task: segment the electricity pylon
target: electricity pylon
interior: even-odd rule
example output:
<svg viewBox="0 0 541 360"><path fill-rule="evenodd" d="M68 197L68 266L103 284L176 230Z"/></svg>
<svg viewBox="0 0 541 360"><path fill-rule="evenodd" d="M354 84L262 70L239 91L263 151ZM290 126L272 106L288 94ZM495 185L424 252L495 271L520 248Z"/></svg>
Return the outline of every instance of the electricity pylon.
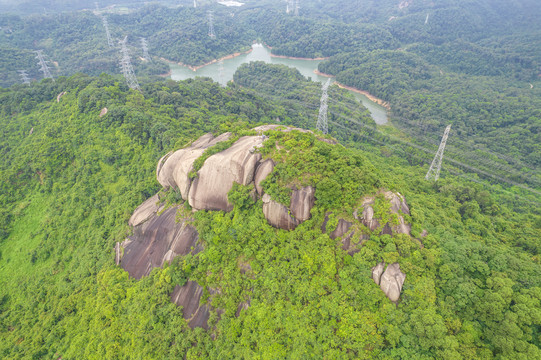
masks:
<svg viewBox="0 0 541 360"><path fill-rule="evenodd" d="M107 38L108 44L110 47L114 47L114 46L111 35L109 30L108 23L107 19L105 15L100 15L103 25L105 29Z"/></svg>
<svg viewBox="0 0 541 360"><path fill-rule="evenodd" d="M28 75L25 70L18 70L19 75L21 76L21 80L23 81L23 84L30 84L30 77L29 79Z"/></svg>
<svg viewBox="0 0 541 360"><path fill-rule="evenodd" d="M321 102L316 128L326 135L328 132L327 111L328 109L327 99L328 101L328 95L327 91L331 81L330 77L324 85L323 83L322 90Z"/></svg>
<svg viewBox="0 0 541 360"><path fill-rule="evenodd" d="M214 39L216 36L214 32L213 19L213 13L210 9L209 11L208 9L207 14L209 25L209 30L208 34L210 38Z"/></svg>
<svg viewBox="0 0 541 360"><path fill-rule="evenodd" d="M130 89L138 90L139 91L141 90L134 72L132 67L128 49L127 48L127 35L124 39L119 41L121 48L121 54L122 56L120 61L121 71L125 78Z"/></svg>
<svg viewBox="0 0 541 360"><path fill-rule="evenodd" d="M299 4L300 0L296 0L295 3L294 15L297 16L299 16L299 10L300 6Z"/></svg>
<svg viewBox="0 0 541 360"><path fill-rule="evenodd" d="M39 61L38 65L40 65L40 70L43 72L44 78L51 78L54 82L54 79L50 72L50 71L47 65L47 61L44 60L43 54L43 50L39 50L35 51L37 55L36 57Z"/></svg>
<svg viewBox="0 0 541 360"><path fill-rule="evenodd" d="M197 6L196 0L194 0L193 3L193 7L196 8Z"/></svg>
<svg viewBox="0 0 541 360"><path fill-rule="evenodd" d="M426 180L434 179L434 182L438 180L442 163L444 150L446 145L447 138L450 131L451 125L448 125L445 130L440 145L436 154L427 173L425 177Z"/></svg>
<svg viewBox="0 0 541 360"><path fill-rule="evenodd" d="M294 7L294 0L287 0L286 11L287 15L288 14L292 11L293 11Z"/></svg>
<svg viewBox="0 0 541 360"><path fill-rule="evenodd" d="M150 62L152 62L150 55L148 53L148 44L145 38L141 38L141 45L143 52L143 58Z"/></svg>

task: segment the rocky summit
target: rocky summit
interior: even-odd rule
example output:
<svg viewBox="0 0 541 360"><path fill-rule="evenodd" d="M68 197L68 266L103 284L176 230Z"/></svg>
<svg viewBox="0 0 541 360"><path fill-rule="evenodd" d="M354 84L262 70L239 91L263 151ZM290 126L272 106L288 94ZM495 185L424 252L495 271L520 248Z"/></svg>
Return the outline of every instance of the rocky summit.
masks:
<svg viewBox="0 0 541 360"><path fill-rule="evenodd" d="M200 241L194 220L187 211L180 211L186 206L181 204L166 204L162 191L179 191L183 202L189 205L193 212L200 210L230 212L234 206L227 197L235 183L245 186L253 185L252 199L261 199L260 210L268 223L275 228L290 231L311 218L311 211L317 201L317 187L311 185L303 186L292 184L287 185L290 196L287 205L275 200L265 189L266 179L273 174L278 160L265 156L259 151L269 139L268 132L276 131L285 132L304 130L277 126L265 126L253 129L258 135L248 135L235 138L232 133L225 133L216 137L209 133L202 136L183 149L168 153L159 160L156 172L157 179L164 189L147 200L136 209L129 221L133 233L120 246L124 250L118 257L121 265L134 279L149 275L152 269L171 262L175 257L190 254L196 255L204 250L204 242ZM326 213L320 229L331 238L341 242L342 249L353 256L372 236L405 234L410 237L411 225L406 222L404 216L410 214L409 207L402 194L381 189L373 195L362 197L358 202L359 206L350 213L343 213L336 220L333 213ZM201 298L205 289L194 280L188 280L183 286L177 285L171 295L171 301L183 308L183 314L190 327L200 327L208 329L208 321L211 311L221 313L221 309L213 309L209 302L202 303ZM398 303L406 275L400 269L399 263L391 263L385 270L385 262L379 262L372 270L372 279L392 302ZM250 306L250 298L238 304L237 316ZM210 152L198 170L194 165L199 158L205 157ZM225 148L213 153L212 148L222 143L226 144ZM250 264L241 265L241 271L245 273ZM380 215L382 206L386 209L381 216L376 216L375 207ZM209 287L207 292L213 295L218 293ZM324 140L333 146L333 141Z"/></svg>

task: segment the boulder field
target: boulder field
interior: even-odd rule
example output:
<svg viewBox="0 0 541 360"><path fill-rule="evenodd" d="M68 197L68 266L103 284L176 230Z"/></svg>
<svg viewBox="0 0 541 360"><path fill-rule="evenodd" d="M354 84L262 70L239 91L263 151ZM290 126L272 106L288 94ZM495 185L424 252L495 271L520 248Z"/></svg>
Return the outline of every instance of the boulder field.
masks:
<svg viewBox="0 0 541 360"><path fill-rule="evenodd" d="M236 182L242 185L254 184L255 195L262 199L262 211L269 224L279 229L293 230L300 224L309 219L316 199L316 189L312 186L291 189L291 200L287 206L272 199L262 186L262 182L273 172L275 164L272 158L264 159L257 150L269 138L264 135L243 136L233 142L231 132L215 137L210 133L202 136L187 147L167 154L160 159L156 169L157 179L164 189L173 188L178 190L183 200L189 203L193 211L201 210L230 211L234 208L228 200L228 194ZM139 206L128 221L134 232L123 242L116 245L117 263L133 277L138 279L149 274L154 267L162 267L165 262L171 262L175 257L190 254L196 254L204 250L190 216L178 217L180 205L166 208L158 193ZM351 255L358 251L358 246L372 234L410 234L411 226L405 222L403 214L409 214L409 208L402 194L381 190L378 194L361 199L361 206L346 219L339 218L336 227L329 232L331 239L341 239L343 249ZM182 286L176 286L171 296L172 301L183 308L183 314L190 327L202 327L207 329L210 312L221 310L212 309L209 302L199 302L204 290L195 280L189 280ZM405 276L398 263L390 264L384 272L385 263L379 263L372 270L372 277L391 301L398 302ZM377 196L386 200L390 215L394 216L393 222L374 217L374 206ZM224 141L231 141L230 146L207 157L200 168L196 170L193 165L206 151ZM250 305L250 298L238 305L237 316ZM272 124L253 129L260 133L278 128ZM327 213L321 231L327 232L329 217ZM306 130L280 127L280 131ZM206 289L212 294L214 290Z"/></svg>

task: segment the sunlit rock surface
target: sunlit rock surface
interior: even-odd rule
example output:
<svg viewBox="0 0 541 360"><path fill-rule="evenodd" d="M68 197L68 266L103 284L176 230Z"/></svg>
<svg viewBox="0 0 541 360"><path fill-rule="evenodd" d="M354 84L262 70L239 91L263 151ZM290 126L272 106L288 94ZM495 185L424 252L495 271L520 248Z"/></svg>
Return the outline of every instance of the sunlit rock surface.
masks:
<svg viewBox="0 0 541 360"><path fill-rule="evenodd" d="M384 265L386 264L382 262L372 269L372 276L375 283L379 285L382 290L385 294L391 301L396 302L399 300L402 289L406 276L407 275L400 270L400 265L397 263L390 264L384 272L383 271Z"/></svg>
<svg viewBox="0 0 541 360"><path fill-rule="evenodd" d="M233 205L229 203L227 196L232 187L234 182L244 185L250 184L253 180L256 167L262 155L253 151L262 144L265 139L261 136L245 136L236 141L230 148L209 157L197 174L196 178L193 182L188 195L188 200L192 208L199 210L219 210L228 211L232 210Z"/></svg>
<svg viewBox="0 0 541 360"><path fill-rule="evenodd" d="M145 205L139 213L136 211L138 222L134 221L135 226L133 230L133 234L121 245L124 249L124 253L120 260L120 265L133 277L138 279L149 274L154 267L162 267L165 262L171 262L176 256L199 252L203 249L197 245L198 235L197 230L185 220L177 222L176 219L177 207L169 208L159 215L157 211L148 210L151 206L146 201L142 206ZM141 221L144 217L145 221Z"/></svg>
<svg viewBox="0 0 541 360"><path fill-rule="evenodd" d="M171 296L171 301L177 305L183 307L183 316L188 322L188 324L192 329L196 327L201 327L208 330L208 321L210 314L209 306L205 304L201 305L200 300L203 293L203 288L194 281L187 281L185 285L181 286L176 286Z"/></svg>

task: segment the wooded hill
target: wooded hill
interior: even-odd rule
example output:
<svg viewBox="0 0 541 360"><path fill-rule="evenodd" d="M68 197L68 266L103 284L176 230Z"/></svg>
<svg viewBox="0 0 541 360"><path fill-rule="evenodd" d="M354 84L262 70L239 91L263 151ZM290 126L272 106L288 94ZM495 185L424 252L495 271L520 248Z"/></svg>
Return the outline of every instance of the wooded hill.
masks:
<svg viewBox="0 0 541 360"><path fill-rule="evenodd" d="M391 122L419 145L435 151L444 128L451 123L453 131L447 148L449 157L473 168L486 179L507 184L522 184L537 191L541 188L540 159L541 85L538 74L541 61L541 30L538 20L541 11L535 0L493 1L488 0L439 2L425 1L406 2L358 0L360 1L303 2L299 17L285 13L283 5L272 1L250 2L238 8L204 4L195 9L189 6L170 8L154 5L123 13L105 9L114 41L127 35L136 74L141 81L147 76L167 73L167 65L161 58L192 65L199 65L232 53L247 50L256 38L270 45L275 54L302 57L332 57L320 65L320 71L335 75L338 82L367 91L391 104ZM89 11L84 12L28 17L1 16L0 54L1 84L5 86L20 81L16 70L29 69L30 78L40 78L32 50L43 48L55 75L70 75L80 71L93 75L103 72L118 73L118 49L108 48L100 18ZM153 64L141 60L140 37L148 39ZM216 39L209 38L206 15L208 9L214 10Z"/></svg>
<svg viewBox="0 0 541 360"><path fill-rule="evenodd" d="M234 207L230 212L201 210L193 214L203 252L176 258L171 265L154 269L148 276L136 281L115 263L114 245L125 240L129 230L127 222L136 207L161 189L154 175L157 162L166 153L183 147L207 132L244 134L255 126L280 120L282 124L297 125L310 115L286 113L287 103L260 97L251 90L232 85L226 88L207 80L167 81L143 84L143 94L128 90L120 77L78 75L0 91L0 185L1 222L0 261L0 353L3 358L211 358L408 358L483 359L538 358L540 354L541 293L539 256L540 206L508 192L501 192L448 175L433 184L424 180L426 166L411 166L405 157L388 152L385 148L357 140L357 150L318 140L314 134L295 132L268 134L270 139L260 153L276 160L275 188L267 191L286 202L292 184L311 184L317 188L311 218L290 232L270 226L261 211L261 200L254 201L251 188L235 186L228 196ZM329 231L356 208L360 199L377 194L378 188L403 194L411 213L403 217L411 226L411 234L373 234L351 255L344 249L340 238L333 239L321 229L327 213ZM189 327L181 309L170 301L173 288L189 280L220 292L203 292L202 301L224 312L210 316L208 330ZM371 279L371 268L381 261L399 263L406 276L399 302L395 306ZM180 195L173 191L163 192L164 206L184 203ZM390 216L382 198L374 204L375 216L382 219ZM236 316L237 305L248 297L251 305ZM241 273L240 264L250 265L250 273Z"/></svg>

